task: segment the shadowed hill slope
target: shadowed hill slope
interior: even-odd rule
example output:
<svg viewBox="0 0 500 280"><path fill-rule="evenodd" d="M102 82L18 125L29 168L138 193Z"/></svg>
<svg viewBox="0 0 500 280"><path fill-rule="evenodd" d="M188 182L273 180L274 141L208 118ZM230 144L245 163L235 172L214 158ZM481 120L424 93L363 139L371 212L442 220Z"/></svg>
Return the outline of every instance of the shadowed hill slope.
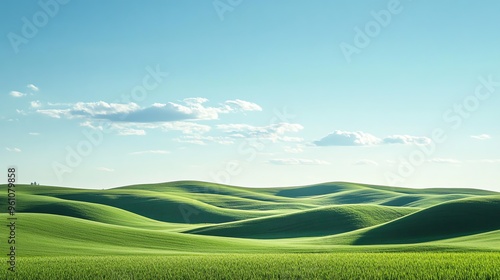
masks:
<svg viewBox="0 0 500 280"><path fill-rule="evenodd" d="M481 195L494 195L499 193L486 190L462 188L429 188L419 189L383 186L353 183L343 182L334 182L328 183L294 187L266 188L260 188L256 190L278 196L298 198L299 197L306 197L330 194L347 191L351 191L363 189L369 189L395 193L404 194L436 195L444 195L455 194L472 195L476 196Z"/></svg>
<svg viewBox="0 0 500 280"><path fill-rule="evenodd" d="M310 236L318 236L336 234L367 227L387 222L415 212L417 209L409 208L401 208L370 205L347 205L345 206L334 206L324 207L287 214L247 220L194 229L186 232L198 234L234 237L257 238L288 238Z"/></svg>
<svg viewBox="0 0 500 280"><path fill-rule="evenodd" d="M174 227L174 225L153 220L140 215L117 208L101 204L67 200L47 196L23 194L20 197L21 201L18 205L16 210L21 213L38 213L53 214L78 218L109 224L133 227L149 228L154 229L166 229Z"/></svg>
<svg viewBox="0 0 500 280"><path fill-rule="evenodd" d="M180 223L217 223L233 221L266 216L280 213L280 211L271 210L267 211L242 210L218 207L187 197L170 194L139 190L130 190L121 193L113 192L107 193L91 192L60 194L54 195L56 197L68 200L81 201L102 204L122 209L152 219L165 222Z"/></svg>
<svg viewBox="0 0 500 280"><path fill-rule="evenodd" d="M420 211L413 214L369 230L353 243L358 245L375 244L387 244L408 243L423 242L462 236L497 230L500 229L500 196L488 196L463 199L437 205Z"/></svg>

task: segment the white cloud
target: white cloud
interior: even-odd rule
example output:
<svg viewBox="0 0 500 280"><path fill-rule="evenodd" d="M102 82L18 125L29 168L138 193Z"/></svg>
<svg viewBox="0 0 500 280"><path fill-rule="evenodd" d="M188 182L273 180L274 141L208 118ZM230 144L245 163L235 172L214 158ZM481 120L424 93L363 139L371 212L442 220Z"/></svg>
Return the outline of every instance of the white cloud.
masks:
<svg viewBox="0 0 500 280"><path fill-rule="evenodd" d="M208 144L204 141L199 139L179 138L174 139L174 140L180 143L186 143L198 145L206 145Z"/></svg>
<svg viewBox="0 0 500 280"><path fill-rule="evenodd" d="M23 97L27 95L23 93L18 91L11 91L10 94L10 96L17 98Z"/></svg>
<svg viewBox="0 0 500 280"><path fill-rule="evenodd" d="M47 109L43 110L36 110L37 113L45 115L50 117L59 119L63 116L69 117L69 111L67 108L66 110L62 109Z"/></svg>
<svg viewBox="0 0 500 280"><path fill-rule="evenodd" d="M99 171L106 172L113 172L116 170L109 168L104 167L100 167L96 169Z"/></svg>
<svg viewBox="0 0 500 280"><path fill-rule="evenodd" d="M101 130L102 132L103 128L103 127L93 123L94 122L88 121L87 121L80 123L80 126L85 127L87 127L92 129ZM96 125L98 126L95 126Z"/></svg>
<svg viewBox="0 0 500 280"><path fill-rule="evenodd" d="M36 92L39 91L39 88L33 84L29 84L28 86L27 84L27 88L31 90Z"/></svg>
<svg viewBox="0 0 500 280"><path fill-rule="evenodd" d="M23 110L16 109L16 112L21 115L27 115L27 113Z"/></svg>
<svg viewBox="0 0 500 280"><path fill-rule="evenodd" d="M406 135L391 135L381 139L369 133L364 132L360 131L354 132L335 130L330 134L319 140L312 142L318 146L370 146L388 144L410 144L425 145L430 143L432 140L426 137L422 137Z"/></svg>
<svg viewBox="0 0 500 280"><path fill-rule="evenodd" d="M56 103L43 103L49 108L39 108L43 105L37 100L30 103L37 113L54 118L77 119L81 120L80 126L88 127L94 129L111 131L119 135L145 135L148 130L158 129L165 131L180 131L183 135L173 140L180 142L202 145L209 143L216 143L225 145L234 144L236 139L254 139L278 142L301 143L305 139L298 137L293 137L287 133L300 132L303 128L300 124L280 123L261 127L244 124L229 124L219 125L212 135L205 135L212 130L211 126L197 123L201 120L218 120L221 114L225 114L250 111L262 111L261 107L254 103L238 99L226 101L218 106L207 106L208 99L199 97L194 98L187 98L178 103L169 102L164 104L156 103L146 107L142 107L134 103L120 104L101 101L97 102L80 102L72 104Z"/></svg>
<svg viewBox="0 0 500 280"><path fill-rule="evenodd" d="M194 97L192 98L187 98L183 99L183 102L187 104L196 107L194 106L198 106L209 101L207 98L198 97Z"/></svg>
<svg viewBox="0 0 500 280"><path fill-rule="evenodd" d="M74 104L70 110L70 114L74 116L84 116L101 119L106 117L104 116L114 116L114 118L119 119L123 116L134 112L140 109L140 106L135 103L120 104L118 103L109 103L101 101L97 102L92 102L88 103L80 102Z"/></svg>
<svg viewBox="0 0 500 280"><path fill-rule="evenodd" d="M179 138L173 139L176 141L182 143L188 143L200 145L206 145L208 141L209 142L216 143L224 145L227 145L234 144L234 140L232 138L220 136L216 137L214 136L192 135L187 135Z"/></svg>
<svg viewBox="0 0 500 280"><path fill-rule="evenodd" d="M42 104L41 102L37 100L38 101L31 101L30 104L32 108L39 108L43 105Z"/></svg>
<svg viewBox="0 0 500 280"><path fill-rule="evenodd" d="M134 129L126 128L127 129L123 129L118 132L118 135L123 136L132 136L130 135L141 136L146 135L146 132L143 130Z"/></svg>
<svg viewBox="0 0 500 280"><path fill-rule="evenodd" d="M47 105L52 106L61 106L70 107L74 104L70 103L57 103L47 102Z"/></svg>
<svg viewBox="0 0 500 280"><path fill-rule="evenodd" d="M6 147L6 150L10 152L14 152L18 153L22 152L22 150L18 148L12 148Z"/></svg>
<svg viewBox="0 0 500 280"><path fill-rule="evenodd" d="M135 103L120 104L116 103L108 103L103 101L86 103L80 102L68 106L67 104L53 104L54 106L65 107L51 110L39 110L38 112L53 117L82 118L108 120L115 122L149 123L162 122L170 122L186 120L212 120L219 119L219 115L239 111L257 111L262 109L256 104L247 101L239 100L228 100L225 104L218 107L212 107L203 105L209 100L197 97L184 99L181 104L170 102L164 104L160 103L155 103L148 107L141 107Z"/></svg>
<svg viewBox="0 0 500 280"><path fill-rule="evenodd" d="M39 136L40 134L41 133L31 132L30 131L29 135L34 136Z"/></svg>
<svg viewBox="0 0 500 280"><path fill-rule="evenodd" d="M254 103L238 99L234 100L229 100L225 102L226 105L229 110L249 111L262 111L262 108L258 105Z"/></svg>
<svg viewBox="0 0 500 280"><path fill-rule="evenodd" d="M186 135L198 135L203 134L211 130L211 126L203 125L191 122L177 122L155 123L124 123L120 122L116 123L105 123L105 121L92 120L80 123L80 126L87 127L98 130L102 131L106 130L106 133L115 133L119 135L143 135L147 134L147 130L161 130L167 132L174 131L178 131Z"/></svg>
<svg viewBox="0 0 500 280"><path fill-rule="evenodd" d="M179 122L150 123L114 123L111 125L112 129L119 131L129 129L138 129L142 130L149 129L159 129L165 131L179 131L184 134L188 134L191 135L196 134L196 135L205 133L211 130L211 127L207 125L203 125L191 122L183 122L179 121Z"/></svg>
<svg viewBox="0 0 500 280"><path fill-rule="evenodd" d="M303 126L299 124L285 123L279 123L261 127L245 124L230 124L218 125L217 129L226 133L229 134L229 137L236 138L251 138L264 140L268 140L272 142L302 142L304 139L296 137L291 137L284 135L287 133L300 132L303 128Z"/></svg>
<svg viewBox="0 0 500 280"><path fill-rule="evenodd" d="M430 159L427 161L431 163L446 164L459 164L463 163L459 160L446 158L432 158L434 159Z"/></svg>
<svg viewBox="0 0 500 280"><path fill-rule="evenodd" d="M159 154L161 155L170 154L170 152L165 150L147 150L149 151L145 151L133 152L128 155L137 155L154 154Z"/></svg>
<svg viewBox="0 0 500 280"><path fill-rule="evenodd" d="M490 135L486 134L481 134L479 135L475 135L469 136L472 138L478 140L488 140L492 138Z"/></svg>
<svg viewBox="0 0 500 280"><path fill-rule="evenodd" d="M180 131L184 134L200 134L205 133L211 130L211 127L207 125L203 125L191 122L167 122L169 123L164 123L159 125L158 127L165 131Z"/></svg>
<svg viewBox="0 0 500 280"><path fill-rule="evenodd" d="M286 158L284 159L273 159L269 160L269 163L277 165L329 165L330 163L326 161L317 159L310 159L290 158Z"/></svg>
<svg viewBox="0 0 500 280"><path fill-rule="evenodd" d="M323 138L318 141L313 142L318 146L367 146L376 145L381 143L381 139L378 138L368 133L362 132L360 131L356 132L352 132L336 130L330 134Z"/></svg>
<svg viewBox="0 0 500 280"><path fill-rule="evenodd" d="M377 166L379 165L378 162L372 160L366 159L362 159L357 161L353 164L355 165L360 166Z"/></svg>

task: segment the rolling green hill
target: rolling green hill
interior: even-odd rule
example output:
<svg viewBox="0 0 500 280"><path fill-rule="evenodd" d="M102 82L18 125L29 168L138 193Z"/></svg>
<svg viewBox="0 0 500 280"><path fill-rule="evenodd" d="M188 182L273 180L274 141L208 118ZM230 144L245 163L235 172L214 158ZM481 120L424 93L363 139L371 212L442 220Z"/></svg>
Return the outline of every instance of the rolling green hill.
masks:
<svg viewBox="0 0 500 280"><path fill-rule="evenodd" d="M285 214L234 222L199 228L187 231L189 233L234 237L257 238L288 238L310 236L321 236L341 233L384 223L412 213L417 209L409 208L401 208L371 205L344 205L342 206L330 206L315 208L315 209Z"/></svg>
<svg viewBox="0 0 500 280"><path fill-rule="evenodd" d="M176 223L215 223L226 222L258 217L281 213L277 210L259 211L254 211L250 210L246 211L235 209L218 207L189 197L188 195L182 196L175 193L162 193L153 191L139 190L132 189L119 191L114 190L99 192L94 191L59 193L52 195L55 197L67 200L79 201L105 205L114 207L138 214L142 216L160 221Z"/></svg>
<svg viewBox="0 0 500 280"><path fill-rule="evenodd" d="M59 255L70 254L75 255L114 254L158 254L164 252L177 253L222 251L233 252L257 250L262 250L264 245L248 240L229 239L204 236L189 235L158 230L143 229L139 227L135 228L113 225L58 215L21 213L18 216L18 225L17 252L22 255ZM0 217L5 220L6 215L1 213ZM2 250L6 250L5 245L2 241Z"/></svg>
<svg viewBox="0 0 500 280"><path fill-rule="evenodd" d="M19 251L21 255L42 255L158 254L225 252L320 252L343 251L492 250L500 250L500 196L497 192L469 189L411 189L340 182L288 188L247 188L192 181L182 181L158 184L138 185L102 190L93 190L58 187L21 185L16 187L18 219ZM0 200L0 208L7 209L7 200ZM0 192L6 193L6 185L0 185ZM0 244L0 249L6 250L6 242Z"/></svg>
<svg viewBox="0 0 500 280"><path fill-rule="evenodd" d="M25 213L40 213L53 214L78 218L109 224L136 227L166 229L172 226L172 224L165 223L150 219L131 212L126 211L121 209L99 204L61 199L49 196L33 195L26 194L21 196L21 201L18 206L17 211Z"/></svg>
<svg viewBox="0 0 500 280"><path fill-rule="evenodd" d="M354 244L386 244L423 242L481 233L500 229L500 196L492 196L490 197L470 198L457 200L441 204L425 209L413 214L380 226L368 231L359 238Z"/></svg>

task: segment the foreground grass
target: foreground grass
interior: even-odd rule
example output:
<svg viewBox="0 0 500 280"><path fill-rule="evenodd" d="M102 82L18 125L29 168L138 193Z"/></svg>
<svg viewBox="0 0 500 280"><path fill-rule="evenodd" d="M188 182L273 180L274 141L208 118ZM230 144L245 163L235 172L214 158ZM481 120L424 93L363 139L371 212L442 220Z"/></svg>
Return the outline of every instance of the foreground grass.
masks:
<svg viewBox="0 0 500 280"><path fill-rule="evenodd" d="M500 253L332 253L330 254L246 254L159 256L118 256L96 257L31 257L19 259L16 275L7 274L5 279L169 279L500 279Z"/></svg>

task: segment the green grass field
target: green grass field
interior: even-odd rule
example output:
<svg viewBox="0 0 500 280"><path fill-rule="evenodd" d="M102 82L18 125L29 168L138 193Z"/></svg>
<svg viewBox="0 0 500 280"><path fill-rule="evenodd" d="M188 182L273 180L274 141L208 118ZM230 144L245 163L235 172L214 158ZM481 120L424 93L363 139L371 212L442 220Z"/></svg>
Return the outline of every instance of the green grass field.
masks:
<svg viewBox="0 0 500 280"><path fill-rule="evenodd" d="M194 256L190 255L174 256L155 256L67 257L46 257L22 258L19 262L19 273L11 279L114 279L118 280L137 279L326 279L448 279L460 280L483 279L500 279L500 254L491 253L339 253L335 254L221 254Z"/></svg>
<svg viewBox="0 0 500 280"><path fill-rule="evenodd" d="M11 279L115 279L430 279L500 279L500 193L471 189L412 189L345 183L330 183L308 186L284 188L244 188L200 182L185 182L129 186L105 190L90 190L44 186L20 185L16 187L16 242L17 272L4 274ZM10 252L6 240L0 244L0 252ZM7 199L1 199L0 208L7 210ZM6 195L6 185L1 185L0 191ZM8 236L8 228L4 227L2 236ZM0 214L0 218L7 222L7 214Z"/></svg>

